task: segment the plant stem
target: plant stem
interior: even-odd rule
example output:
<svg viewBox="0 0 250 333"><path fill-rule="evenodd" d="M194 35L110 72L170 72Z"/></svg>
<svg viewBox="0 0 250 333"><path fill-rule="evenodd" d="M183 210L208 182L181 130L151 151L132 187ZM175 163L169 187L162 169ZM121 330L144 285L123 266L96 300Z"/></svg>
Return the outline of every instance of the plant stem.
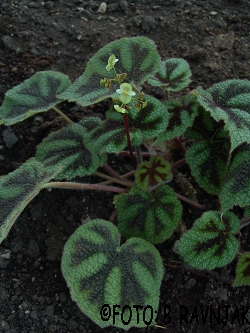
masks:
<svg viewBox="0 0 250 333"><path fill-rule="evenodd" d="M186 149L182 144L178 138L174 138L174 140L175 144L179 147L184 154L186 154Z"/></svg>
<svg viewBox="0 0 250 333"><path fill-rule="evenodd" d="M57 188L66 189L91 190L105 191L110 192L121 193L128 192L129 190L111 186L108 186L96 184L72 183L74 182L51 182L43 185L41 188Z"/></svg>
<svg viewBox="0 0 250 333"><path fill-rule="evenodd" d="M136 154L136 156L137 164L143 163L141 162L143 161L142 156L140 146L136 146L135 148Z"/></svg>
<svg viewBox="0 0 250 333"><path fill-rule="evenodd" d="M151 154L148 152L141 152L141 156L146 157L151 157ZM119 154L123 156L128 156L131 154L129 152L125 151L121 151ZM137 153L133 152L133 155L136 156L136 154Z"/></svg>
<svg viewBox="0 0 250 333"><path fill-rule="evenodd" d="M180 166L186 163L186 159L185 158L181 160L180 160L177 162L173 164L172 164L171 168L172 170L179 167Z"/></svg>
<svg viewBox="0 0 250 333"><path fill-rule="evenodd" d="M117 179L121 179L119 180L124 181L124 177L125 179L126 177L119 175L112 167L107 164L107 162L105 162L103 166L108 173L113 177ZM130 182L131 184L133 183L131 182Z"/></svg>
<svg viewBox="0 0 250 333"><path fill-rule="evenodd" d="M195 207L200 209L205 210L205 207L202 205L182 195L177 193L175 193L177 197L181 200L186 202Z"/></svg>
<svg viewBox="0 0 250 333"><path fill-rule="evenodd" d="M135 171L136 169L136 164L135 159L133 153L132 147L130 139L129 127L128 120L128 114L126 113L124 113L124 125L127 138L128 147L130 154L131 163Z"/></svg>
<svg viewBox="0 0 250 333"><path fill-rule="evenodd" d="M118 179L107 175L97 171L95 172L94 173L94 174L105 179L107 179L111 181L128 187L132 187L133 185L134 184L128 181L123 180L125 179Z"/></svg>
<svg viewBox="0 0 250 333"><path fill-rule="evenodd" d="M70 123L74 122L66 116L63 112L54 106L54 107L51 108L57 113L64 119L69 123Z"/></svg>

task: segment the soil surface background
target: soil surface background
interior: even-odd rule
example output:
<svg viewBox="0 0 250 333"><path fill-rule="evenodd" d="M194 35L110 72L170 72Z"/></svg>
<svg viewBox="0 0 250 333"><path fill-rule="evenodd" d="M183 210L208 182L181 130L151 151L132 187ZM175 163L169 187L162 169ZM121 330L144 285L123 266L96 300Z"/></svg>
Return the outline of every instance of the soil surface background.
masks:
<svg viewBox="0 0 250 333"><path fill-rule="evenodd" d="M0 0L0 103L2 104L5 92L40 70L56 70L67 74L73 81L82 74L89 59L105 44L121 37L144 36L154 40L162 59L174 57L183 58L190 64L192 75L191 90L199 85L206 89L213 84L228 79L250 79L250 2L246 0L235 1L169 0L137 0L107 0L107 10L103 13L97 11L102 1L64 0L37 1L23 0ZM88 219L99 218L108 219L113 212L112 195L88 191L44 190L31 202L19 218L0 248L0 332L14 333L119 332L124 331L113 327L101 329L82 313L71 299L68 288L61 274L60 261L64 244L74 230ZM174 237L158 246L164 261L165 275L162 284L157 326L140 329L132 328L129 332L205 332L250 332L249 287L233 288L231 282L234 276L235 262L222 269L209 273L192 270L183 264L181 258L172 251ZM50 111L13 126L11 131L2 125L0 129L0 175L4 175L14 170L35 153L36 146L52 131L66 124L54 112ZM105 111L105 103L98 104L93 107L85 108L70 103L61 106L72 120L76 121L93 112L103 117ZM204 195L186 169L180 170L192 184L201 203L210 209L216 209L216 197ZM189 227L203 213L199 210L184 204L182 223ZM244 251L250 250L249 228L245 228L241 237L241 246ZM221 314L221 318L209 317L205 321L201 314L201 308ZM114 167L126 169L128 161L111 158L110 162ZM189 311L186 320L181 320L180 311ZM151 90L157 98L162 98L162 93ZM87 181L95 182L95 177L89 177ZM169 315L164 315L164 305ZM227 319L226 308L229 312ZM180 188L179 193L184 194Z"/></svg>

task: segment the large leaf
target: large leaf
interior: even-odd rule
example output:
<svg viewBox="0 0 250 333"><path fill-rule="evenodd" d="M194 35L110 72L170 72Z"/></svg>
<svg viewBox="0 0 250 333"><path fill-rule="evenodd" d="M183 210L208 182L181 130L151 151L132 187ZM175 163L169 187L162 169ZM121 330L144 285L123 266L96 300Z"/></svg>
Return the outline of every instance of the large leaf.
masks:
<svg viewBox="0 0 250 333"><path fill-rule="evenodd" d="M0 109L0 124L11 125L21 121L38 113L46 111L62 101L62 99L56 96L61 93L70 86L71 82L67 75L53 71L45 71L37 73L19 85L10 90L6 93L4 102Z"/></svg>
<svg viewBox="0 0 250 333"><path fill-rule="evenodd" d="M217 211L208 211L203 214L201 218L197 219L192 228L181 237L178 247L179 253L183 257L185 262L189 265L199 269L212 269L224 266L231 262L235 257L239 248L239 243L234 235L238 233L240 229L240 222L237 216L236 216L231 212L222 213Z"/></svg>
<svg viewBox="0 0 250 333"><path fill-rule="evenodd" d="M113 70L109 71L106 70L109 57L113 54L119 59L115 66L116 71L118 74L127 73L127 79L135 84L141 84L150 76L154 74L159 68L160 62L160 58L153 41L145 37L134 37L130 38L122 38L108 44L101 49L91 58L83 75L78 78L76 82L58 97L72 101L74 101L84 106L93 104L112 96L118 96L116 92L117 85L113 84L111 89L100 87L100 80L104 78L114 78L115 74Z"/></svg>
<svg viewBox="0 0 250 333"><path fill-rule="evenodd" d="M161 62L159 70L156 74L155 77L151 77L148 81L152 86L162 86L168 91L172 91L176 92L188 86L190 82L191 73L190 68L188 64L184 59L178 58L172 58Z"/></svg>
<svg viewBox="0 0 250 333"><path fill-rule="evenodd" d="M240 258L237 264L236 271L236 276L233 284L234 288L235 286L250 285L250 252L243 254Z"/></svg>
<svg viewBox="0 0 250 333"><path fill-rule="evenodd" d="M122 194L117 196L118 204L117 206L118 210L118 228L123 236L127 238L134 237L141 237L154 244L162 242L171 237L172 234L177 227L180 221L182 212L182 207L173 190L168 185L161 185L152 192L145 192L135 186L131 190L128 194Z"/></svg>
<svg viewBox="0 0 250 333"><path fill-rule="evenodd" d="M147 106L139 111L136 107L136 101L131 101L128 116L129 120L130 138L133 146L137 146L141 144L144 139L149 139L155 137L166 128L168 121L169 115L163 103L162 103L155 98L145 94L145 98L147 101ZM118 153L127 146L127 140L124 127L124 115L113 110L108 111L106 114L107 120L106 120L98 126L94 127L88 119L81 122L82 126L85 127L85 142L91 151L98 152Z"/></svg>
<svg viewBox="0 0 250 333"><path fill-rule="evenodd" d="M65 178L69 180L77 176L82 176L91 174L96 171L99 166L104 164L106 160L106 154L98 155L87 149L84 143L84 129L80 124L74 123L70 123L65 127L57 131L52 133L42 141L42 143L37 147L36 156L37 159L45 164L47 168L51 167L63 170L58 174L57 179ZM98 118L94 118L96 123L102 121Z"/></svg>
<svg viewBox="0 0 250 333"><path fill-rule="evenodd" d="M214 121L207 112L200 110L199 116L195 120L191 129L186 132L186 135L197 140L198 142L188 149L186 155L186 159L191 169L191 172L200 186L205 189L208 193L215 194L219 194L223 185L228 166L230 155L230 139L227 131L224 130L223 123Z"/></svg>
<svg viewBox="0 0 250 333"><path fill-rule="evenodd" d="M183 134L188 127L192 126L194 120L198 113L198 105L196 96L190 94L190 96L182 98L178 101L171 100L164 103L169 114L170 115L168 124L165 130L161 133L160 133L155 142L156 143L163 141L172 139Z"/></svg>
<svg viewBox="0 0 250 333"><path fill-rule="evenodd" d="M232 154L232 156L228 173L220 194L220 198L223 212L232 208L235 204L243 207L250 205L250 144L243 144L235 149Z"/></svg>
<svg viewBox="0 0 250 333"><path fill-rule="evenodd" d="M201 87L197 88L198 100L203 107L210 112L212 116L216 121L223 120L225 124L225 128L230 131L231 143L231 150L234 150L238 146L244 142L250 143L250 81L246 80L228 80L214 85L207 90L203 90Z"/></svg>
<svg viewBox="0 0 250 333"><path fill-rule="evenodd" d="M153 245L140 238L132 238L120 246L120 235L117 228L110 222L102 220L92 220L77 229L67 242L64 249L62 260L62 272L70 289L72 298L78 305L82 311L101 327L113 325L127 330L132 326L142 327L147 325L146 321L153 326L157 311L159 300L160 286L163 275L163 267L160 255ZM153 311L153 318L151 318L151 311L145 311L145 321L142 318L143 311L139 309L140 320L137 320L137 314L135 306L141 306L143 310L147 304ZM124 306L130 307L131 311L124 311L122 316L114 316L113 309L117 304L116 310L121 314ZM111 315L106 314L102 307L107 303L111 311ZM132 313L131 319L129 318Z"/></svg>
<svg viewBox="0 0 250 333"><path fill-rule="evenodd" d="M38 194L43 186L56 176L56 172L52 170L48 172L44 167L44 165L34 159L30 159L18 169L11 173L1 178L0 183L0 243L6 238L11 228L18 217L31 200Z"/></svg>

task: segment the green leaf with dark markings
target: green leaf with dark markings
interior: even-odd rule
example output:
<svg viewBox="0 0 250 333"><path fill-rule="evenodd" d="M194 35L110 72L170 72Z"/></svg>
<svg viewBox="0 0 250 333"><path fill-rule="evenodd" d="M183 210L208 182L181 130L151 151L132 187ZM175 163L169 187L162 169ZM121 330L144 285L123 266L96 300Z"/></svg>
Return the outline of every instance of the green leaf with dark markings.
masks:
<svg viewBox="0 0 250 333"><path fill-rule="evenodd" d="M188 64L184 59L178 58L171 58L161 62L159 71L155 75L155 76L150 78L148 81L152 86L162 86L168 91L172 91L176 92L188 86L190 82L191 73L190 68Z"/></svg>
<svg viewBox="0 0 250 333"><path fill-rule="evenodd" d="M0 180L0 243L6 238L11 228L18 217L31 200L39 193L43 186L45 184L55 177L58 172L53 170L47 171L42 163L39 162L34 159L30 159L24 163L21 167L5 176L2 176Z"/></svg>
<svg viewBox="0 0 250 333"><path fill-rule="evenodd" d="M198 113L198 105L196 96L192 95L187 96L183 97L178 101L171 100L164 103L165 106L170 116L168 124L166 128L163 132L159 134L155 143L161 142L166 140L170 140L183 134L186 129L192 125L194 120Z"/></svg>
<svg viewBox="0 0 250 333"><path fill-rule="evenodd" d="M186 263L198 269L207 269L211 270L215 268L224 266L230 263L236 257L239 247L239 243L235 236L240 231L240 222L237 216L230 212L223 213L216 211L208 211L203 214L202 217L196 220L192 228L182 236L178 245L178 249L180 254Z"/></svg>
<svg viewBox="0 0 250 333"><path fill-rule="evenodd" d="M170 181L172 178L171 167L169 163L164 160L161 156L152 156L149 161L145 161L141 163L138 167L136 171L135 176L136 183L138 187L144 189L142 190L147 190L148 188L152 188L158 185L163 184Z"/></svg>
<svg viewBox="0 0 250 333"><path fill-rule="evenodd" d="M86 129L82 127L80 123L70 123L65 127L57 131L52 133L42 141L37 148L36 155L37 160L44 163L47 168L56 168L62 171L58 174L57 179L65 178L69 180L77 176L89 175L96 171L99 166L103 165L107 158L106 154L98 155L87 149L84 143L84 133ZM94 118L95 125L102 121L98 118Z"/></svg>
<svg viewBox="0 0 250 333"><path fill-rule="evenodd" d="M230 139L227 131L224 130L223 122L216 122L210 117L208 112L204 112L204 110L200 109L199 115L195 120L191 129L188 130L185 134L190 138L196 139L197 143L187 150L186 156L186 160L191 169L191 172L200 186L205 189L208 193L215 194L219 194L222 188L228 168L230 156Z"/></svg>
<svg viewBox="0 0 250 333"><path fill-rule="evenodd" d="M166 128L169 116L164 104L153 97L145 94L145 98L147 101L147 106L139 111L135 106L136 101L132 100L129 105L130 107L128 115L129 119L130 138L133 146L138 146L142 143L144 139L149 139L155 137ZM89 123L89 120L83 120L81 123L83 127L86 127L85 136L85 142L91 151L96 152L118 153L127 146L127 140L124 128L124 115L113 110L108 111L106 114L107 119L98 126L90 128L85 124Z"/></svg>
<svg viewBox="0 0 250 333"><path fill-rule="evenodd" d="M176 229L181 218L182 211L182 207L173 190L168 185L161 185L155 189L157 190L150 192L143 191L135 185L128 194L121 194L116 197L118 201L118 228L123 236L127 238L134 237L141 237L154 244L160 243L171 237L175 229Z"/></svg>
<svg viewBox="0 0 250 333"><path fill-rule="evenodd" d="M225 179L220 195L219 195L221 203L222 209L224 211L231 209L234 205L238 205L244 207L250 204L250 145L245 143L238 147L233 151L231 160L229 170Z"/></svg>
<svg viewBox="0 0 250 333"><path fill-rule="evenodd" d="M246 80L228 80L214 85L207 90L204 90L200 87L197 88L198 100L201 105L208 111L210 112L212 117L217 121L223 120L225 124L225 129L229 131L231 140L231 151L244 142L250 143L250 81Z"/></svg>
<svg viewBox="0 0 250 333"><path fill-rule="evenodd" d="M97 324L102 327L113 325L128 330L131 326L142 327L146 326L146 321L151 321L151 311L145 311L145 320L137 320L137 310L134 305L144 307L147 305L153 309L153 319L151 324L154 325L155 313L157 313L159 300L160 286L163 276L163 267L161 258L159 253L153 245L146 241L140 238L132 238L121 245L121 237L117 227L108 221L97 219L99 220L93 220L79 227L71 236L65 245L62 260L62 271L63 275L66 280L71 292L72 299L78 304L79 308ZM111 316L106 316L107 320L102 320L101 313L101 309L104 304L108 304L113 312L113 307L117 304L121 308L116 310L122 311L124 306L130 306L132 313L130 321L130 311L124 311L122 320L121 316L117 316L114 325L113 320L113 314ZM139 311L140 316L144 314Z"/></svg>
<svg viewBox="0 0 250 333"><path fill-rule="evenodd" d="M104 78L112 79L115 75L114 70L107 71L106 68L109 58L113 53L119 60L115 65L116 73L118 74L127 73L127 80L136 84L141 84L145 81L159 69L160 62L160 58L153 41L145 37L133 37L131 38L122 38L108 44L98 51L89 61L86 69L83 75L78 78L75 83L59 96L61 98L76 102L84 106L90 105L98 102L110 97L119 97L115 90L120 87L116 84L112 84L112 89L100 87L100 80Z"/></svg>
<svg viewBox="0 0 250 333"><path fill-rule="evenodd" d="M233 284L234 287L246 285L250 285L250 252L243 254L240 258L237 264L236 271L236 276L234 281Z"/></svg>
<svg viewBox="0 0 250 333"><path fill-rule="evenodd" d="M57 96L70 86L71 82L67 75L53 71L45 71L37 73L19 85L10 90L6 93L3 105L0 108L0 124L11 125L24 120L38 113L40 113L48 110L64 100Z"/></svg>

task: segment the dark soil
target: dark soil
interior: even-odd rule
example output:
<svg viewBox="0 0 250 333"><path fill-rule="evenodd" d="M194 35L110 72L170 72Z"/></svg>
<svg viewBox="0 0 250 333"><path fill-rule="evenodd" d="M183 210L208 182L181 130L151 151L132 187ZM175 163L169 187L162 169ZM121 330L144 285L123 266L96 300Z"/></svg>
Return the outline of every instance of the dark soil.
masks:
<svg viewBox="0 0 250 333"><path fill-rule="evenodd" d="M217 82L232 78L250 80L250 2L246 0L235 1L171 0L135 0L107 0L108 7L105 13L97 13L101 0L63 0L44 1L14 0L0 0L0 102L2 103L6 91L38 71L50 69L65 72L73 81L83 73L87 62L96 51L110 41L126 36L146 36L154 40L162 58L181 57L187 60L193 73L190 90L199 85L206 88ZM113 210L112 194L54 190L50 191L43 190L28 206L17 221L0 249L0 332L17 333L115 332L122 331L115 328L101 329L83 314L71 299L60 269L60 260L64 243L76 228L87 219L99 218L108 219ZM223 269L210 273L194 271L184 266L181 259L172 250L174 237L158 247L164 260L165 268L157 326L143 329L131 329L130 332L250 332L250 310L244 317L243 312L249 305L249 287L234 288L230 285L234 275L235 262ZM5 127L1 127L0 146L0 176L16 169L28 158L34 155L36 146L49 133L65 125L59 117L50 111L12 127L12 138L17 139L15 145ZM73 104L64 104L61 109L68 109L67 115L76 122L84 115L93 112L104 115L105 104L97 105L93 108L81 108ZM184 203L183 223L189 227L202 212ZM199 201L207 207L216 209L215 197L206 197L193 181ZM200 306L204 309L213 309L215 313L221 312L221 319L209 316L205 321L201 314ZM250 251L249 227L242 233L242 249ZM181 311L190 313L184 321L180 315ZM167 314L164 321L164 305L167 313L170 309L171 323ZM229 309L229 315L226 319L226 305Z"/></svg>

